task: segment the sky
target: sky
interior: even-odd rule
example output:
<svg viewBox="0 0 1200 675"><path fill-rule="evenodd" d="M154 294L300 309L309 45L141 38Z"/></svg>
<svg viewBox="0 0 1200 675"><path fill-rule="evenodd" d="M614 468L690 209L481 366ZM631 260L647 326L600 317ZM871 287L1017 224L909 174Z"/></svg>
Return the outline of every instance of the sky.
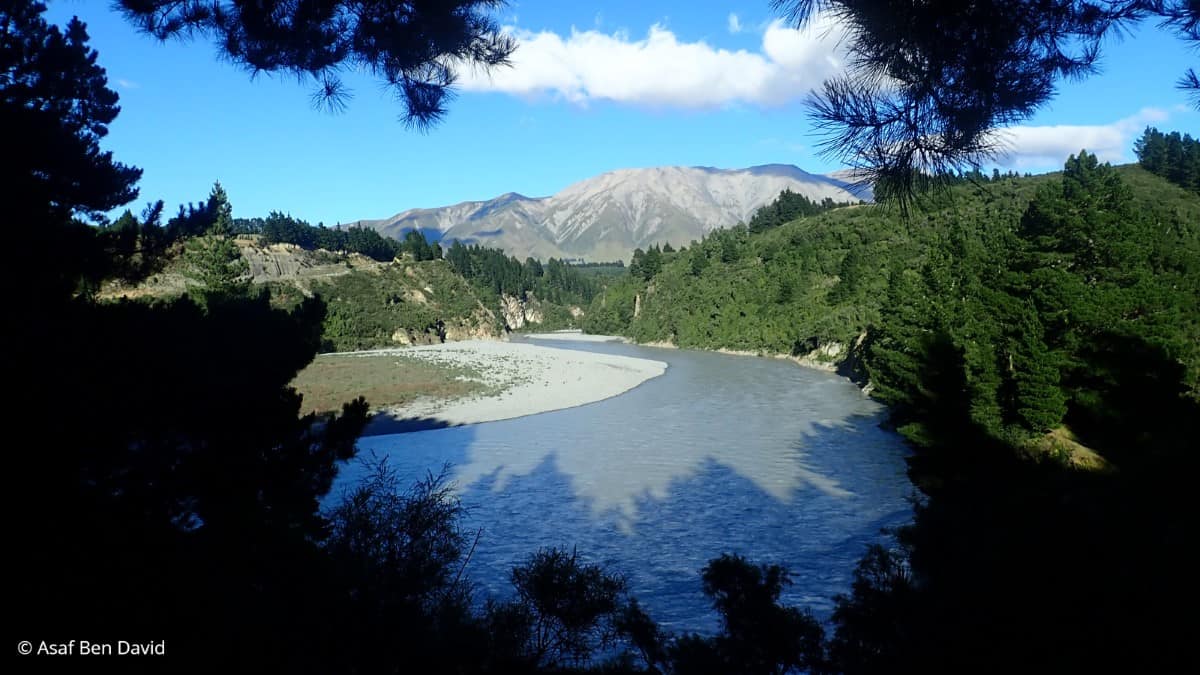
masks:
<svg viewBox="0 0 1200 675"><path fill-rule="evenodd" d="M807 93L843 64L837 25L822 19L802 31L784 24L767 2L657 0L589 2L552 0L513 0L496 18L520 42L511 67L484 73L463 71L446 119L427 133L407 129L400 121L401 107L373 78L353 72L343 76L354 95L344 113L330 113L312 108L313 83L286 76L251 76L218 56L215 46L202 40L163 43L138 33L102 0L49 0L48 21L62 25L74 14L84 21L123 108L102 145L118 160L144 169L135 213L146 201L163 199L170 213L181 203L204 200L217 179L226 188L236 217L264 216L273 209L325 225L389 216L409 208L434 207L517 192L529 196L549 196L570 184L614 169L674 165L738 168L771 163L792 164L816 174L843 168L818 154L818 141L803 102ZM1200 116L1174 84L1187 68L1199 66L1196 52L1170 34L1148 24L1121 40L1104 43L1100 74L1080 82L1060 83L1057 97L1024 124L1007 130L1011 152L996 165L1036 173L1060 169L1067 155L1084 148L1113 163L1133 162L1132 142L1147 125L1200 134Z"/></svg>

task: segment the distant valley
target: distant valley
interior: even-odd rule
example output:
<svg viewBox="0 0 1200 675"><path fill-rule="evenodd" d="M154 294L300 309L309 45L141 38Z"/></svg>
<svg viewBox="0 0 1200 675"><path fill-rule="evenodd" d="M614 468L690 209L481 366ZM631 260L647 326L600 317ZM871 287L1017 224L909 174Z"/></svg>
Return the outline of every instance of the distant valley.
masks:
<svg viewBox="0 0 1200 675"><path fill-rule="evenodd" d="M411 209L385 219L357 221L356 225L371 227L386 236L402 239L406 231L419 230L430 240L455 240L497 247L519 258L580 258L590 261L629 259L634 249L669 243L677 247L698 239L717 228L748 221L759 208L770 203L785 189L817 201L828 198L840 203L871 199L870 192L855 188L846 178L812 174L791 165L775 164L739 169L719 169L708 167L664 167L618 170L580 181L549 197L533 198L511 192L490 200L466 202L444 207Z"/></svg>

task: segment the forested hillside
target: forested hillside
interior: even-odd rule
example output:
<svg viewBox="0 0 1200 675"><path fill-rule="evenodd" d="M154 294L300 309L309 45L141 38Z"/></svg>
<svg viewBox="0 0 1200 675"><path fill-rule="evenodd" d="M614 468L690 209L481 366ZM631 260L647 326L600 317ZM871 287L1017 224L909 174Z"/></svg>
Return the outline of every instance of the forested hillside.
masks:
<svg viewBox="0 0 1200 675"><path fill-rule="evenodd" d="M1135 144L1134 149L1141 166L1147 170L1195 193L1200 194L1200 141L1188 134L1177 131L1166 133L1149 126Z"/></svg>
<svg viewBox="0 0 1200 675"><path fill-rule="evenodd" d="M128 211L99 234L123 259L124 278L110 277L98 291L100 299L171 299L186 293L201 295L213 288L239 286L268 288L273 306L291 308L308 297L321 297L328 305L323 324L322 350L340 351L502 336L506 330L576 328L582 309L603 286L603 278L554 259L518 261L497 249L454 243L443 260L443 249L417 232L408 232L402 242L387 238L368 228L325 228L275 211L265 218L232 218L233 208L218 182L207 200L185 206L163 226L160 222L162 203L152 205L140 218Z"/></svg>
<svg viewBox="0 0 1200 675"><path fill-rule="evenodd" d="M684 250L664 253L652 276L631 273L594 300L584 327L593 332L618 332L642 341L670 341L682 347L720 348L801 355L833 342L843 347L833 358L847 358L849 346L865 335L860 374L870 376L880 397L904 410L924 405L904 392L921 389L914 366L904 360L927 347L918 336L944 333L950 348L961 354L963 377L972 383L971 418L999 434L1015 426L1029 432L1045 431L1061 421L1066 393L1052 390L1084 388L1080 350L1100 350L1091 337L1113 329L1148 340L1187 370L1182 380L1194 396L1200 376L1195 302L1200 280L1200 200L1137 167L1100 167L1093 156L1082 155L1068 163L1066 173L1027 178L1011 177L963 179L907 217L885 206L841 208L752 233L743 227L722 230Z"/></svg>
<svg viewBox="0 0 1200 675"><path fill-rule="evenodd" d="M897 533L893 546L873 549L861 562L852 594L839 600L828 655L837 672L1017 672L1023 669L1107 671L1118 663L1136 670L1167 671L1180 661L1184 628L1168 618L1194 508L1188 504L1200 404L1200 197L1138 166L1110 167L1083 153L1068 160L1062 173L1033 177L971 175L951 180L944 191L928 194L906 215L888 205L841 208L756 233L732 227L678 252L666 253L655 275L628 275L594 300L584 327L688 347L724 348L799 355L836 343L827 357L853 367L891 409L891 421L915 445L909 473L922 491L914 525Z"/></svg>

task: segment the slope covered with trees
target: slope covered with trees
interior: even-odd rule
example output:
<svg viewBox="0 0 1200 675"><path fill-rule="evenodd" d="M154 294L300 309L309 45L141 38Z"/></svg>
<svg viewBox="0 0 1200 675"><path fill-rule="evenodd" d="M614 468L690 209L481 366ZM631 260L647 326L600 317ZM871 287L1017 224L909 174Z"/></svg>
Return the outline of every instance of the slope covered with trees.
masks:
<svg viewBox="0 0 1200 675"><path fill-rule="evenodd" d="M1195 139L1189 134L1182 134L1177 131L1164 134L1156 128L1148 127L1141 138L1136 141L1134 149L1140 164L1146 170L1188 190L1200 194L1200 140Z"/></svg>
<svg viewBox="0 0 1200 675"><path fill-rule="evenodd" d="M924 492L914 525L898 533L893 547L873 549L861 562L853 592L839 601L825 665L836 672L1010 672L1035 665L1048 670L1172 669L1185 660L1183 628L1168 617L1173 585L1187 574L1177 563L1187 544L1187 479L1197 467L1194 448L1200 404L1200 198L1136 166L1109 167L1085 152L1068 160L1062 173L1028 178L975 176L956 181L905 217L888 206L842 208L755 234L733 227L669 257L649 280L630 275L595 299L585 327L689 346L799 355L831 341L858 348L841 352L891 408L893 424L916 446L909 473Z"/></svg>
<svg viewBox="0 0 1200 675"><path fill-rule="evenodd" d="M441 247L436 243L430 244L419 231L409 231L402 242L384 237L374 230L366 227L328 228L323 225L313 226L306 222L278 212L272 212L265 218L256 218L243 221L246 232L260 234L265 244L284 243L293 244L307 250L320 249L362 254L378 261L385 262L406 255L417 261L441 259L442 255Z"/></svg>
<svg viewBox="0 0 1200 675"><path fill-rule="evenodd" d="M475 245L467 246L456 240L446 252L446 259L455 270L466 278L499 295L523 296L528 293L535 293L540 298L560 304L587 304L601 287L594 277L583 274L564 262L553 258L544 263L532 258L522 262L498 249Z"/></svg>
<svg viewBox="0 0 1200 675"><path fill-rule="evenodd" d="M1066 379L1065 389L1081 386L1079 358L1087 338L1104 327L1121 326L1143 338L1151 338L1187 369L1185 385L1195 393L1198 380L1194 300L1200 271L1200 200L1136 167L1102 167L1087 153L1071 160L1063 174L1025 178L1006 176L960 180L949 192L931 195L926 210L907 217L885 206L842 208L753 234L741 226L723 230L680 252L656 253L653 275L640 265L594 300L584 326L592 332L616 332L643 341L670 341L681 346L802 355L830 342L844 345L838 359L862 336L867 340L857 358L884 398L902 408L916 404L896 392L922 389L907 378L903 355L914 350L905 335L925 335L942 325L958 350L970 349L969 380L992 382L987 393L969 403L997 434L1013 425L1041 432L1055 425L1032 421L1038 415L1024 397L1037 388L1032 381L1018 383L1005 376L1053 363Z"/></svg>

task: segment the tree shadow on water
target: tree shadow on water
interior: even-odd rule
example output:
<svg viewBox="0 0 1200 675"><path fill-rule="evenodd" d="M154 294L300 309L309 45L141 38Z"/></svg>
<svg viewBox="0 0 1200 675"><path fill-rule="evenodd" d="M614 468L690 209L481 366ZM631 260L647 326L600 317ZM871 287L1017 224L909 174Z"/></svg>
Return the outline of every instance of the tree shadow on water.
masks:
<svg viewBox="0 0 1200 675"><path fill-rule="evenodd" d="M783 600L830 612L833 596L848 589L855 564L869 545L881 540L880 530L901 525L911 520L910 487L905 477L904 454L893 434L879 429L875 415L862 415L847 424L819 425L800 444L813 471L831 476L847 490L831 490L801 481L782 498L726 465L705 457L673 479L664 494L640 493L627 503L600 505L578 485L590 477L563 473L556 453L548 454L533 470L522 475L506 475L502 466L469 486L458 486L472 527L482 528L483 536L471 564L471 573L481 587L499 595L509 592L505 579L513 564L532 551L547 547L575 547L585 559L601 563L627 577L631 591L666 628L714 632L718 621L702 591L698 571L722 553L736 553L750 560L783 565L792 571L794 584L784 589ZM891 444L890 462L864 456L877 445ZM845 451L847 444L866 440L870 448L859 457Z"/></svg>

